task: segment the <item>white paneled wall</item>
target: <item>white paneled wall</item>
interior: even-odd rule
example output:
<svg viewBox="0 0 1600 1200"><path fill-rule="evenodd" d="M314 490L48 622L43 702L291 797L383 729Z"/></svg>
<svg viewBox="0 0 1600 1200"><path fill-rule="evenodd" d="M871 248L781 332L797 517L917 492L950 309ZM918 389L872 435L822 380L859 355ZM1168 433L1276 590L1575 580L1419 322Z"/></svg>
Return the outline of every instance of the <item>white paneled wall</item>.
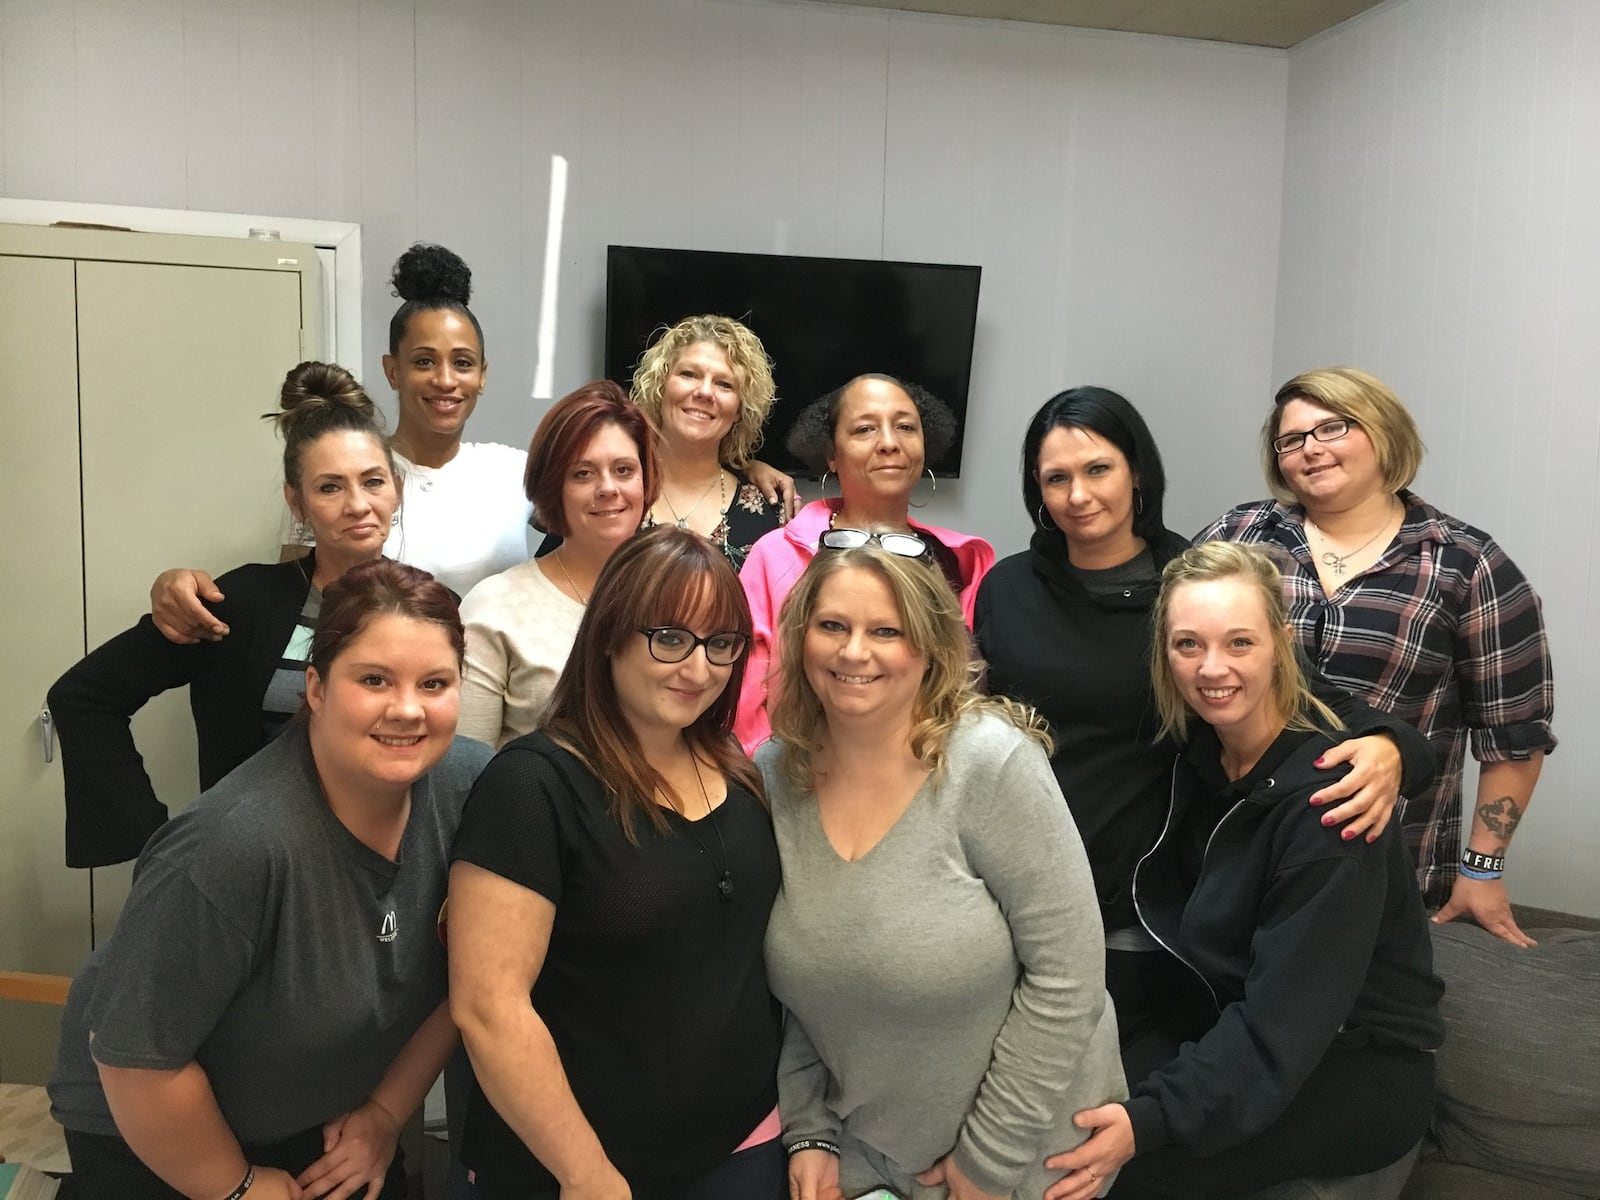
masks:
<svg viewBox="0 0 1600 1200"><path fill-rule="evenodd" d="M1600 392L1593 366L1600 306L1600 4L1583 0L1395 0L1292 51L1274 377L1281 380L1311 366L1347 361L1384 377L1417 415L1429 452L1416 488L1439 507L1496 535L1544 598L1557 675L1557 735L1564 743L1548 762L1509 865L1512 895L1521 901L1600 914L1600 808L1587 764L1587 734L1600 720L1600 640L1591 634L1596 581Z"/></svg>
<svg viewBox="0 0 1600 1200"><path fill-rule="evenodd" d="M1353 361L1389 379L1418 415L1431 450L1418 487L1441 506L1496 533L1544 594L1559 670L1558 751L1516 846L1517 898L1600 913L1600 812L1582 775L1582 731L1600 717L1600 639L1587 636L1600 454L1600 401L1589 364L1600 314L1600 8L1591 0L1395 0L1285 54L1212 44L767 0L0 0L0 195L361 221L366 255L365 378L381 392L390 262L417 237L450 244L473 264L492 369L473 435L521 444L548 402L531 398L552 155L565 156L571 171L556 313L555 393L599 372L607 242L982 263L984 271L964 479L943 485L928 515L1018 550L1028 534L1017 496L1016 455L1025 418L1052 391L1086 381L1119 388L1142 406L1168 455L1170 524L1188 531L1261 487L1252 438L1274 383L1309 365Z"/></svg>
<svg viewBox="0 0 1600 1200"><path fill-rule="evenodd" d="M558 396L601 369L606 243L982 263L984 275L964 479L942 485L929 517L987 535L1005 552L1026 543L1015 464L1025 418L1054 390L1089 381L1119 388L1146 408L1173 461L1173 524L1187 530L1255 488L1248 433L1270 376L1288 58L1278 51L774 0L36 0L0 0L0 196L276 214L362 222L366 264L365 379L381 393L392 259L417 237L452 245L473 265L490 361L490 389L473 422L473 436L523 444L548 401L531 399L552 154L565 156L572 170L560 264L554 385Z"/></svg>

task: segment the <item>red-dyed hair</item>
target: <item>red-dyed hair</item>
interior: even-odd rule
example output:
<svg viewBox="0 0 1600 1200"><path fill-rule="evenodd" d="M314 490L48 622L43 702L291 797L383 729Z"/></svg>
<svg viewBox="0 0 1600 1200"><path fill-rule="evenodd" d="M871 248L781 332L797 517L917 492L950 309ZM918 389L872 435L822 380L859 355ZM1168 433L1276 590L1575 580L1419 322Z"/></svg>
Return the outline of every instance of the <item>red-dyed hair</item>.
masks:
<svg viewBox="0 0 1600 1200"><path fill-rule="evenodd" d="M464 632L454 595L427 572L387 559L382 558L356 565L325 589L311 645L310 664L326 680L332 663L375 615L391 614L434 623L443 628L460 662L464 655Z"/></svg>
<svg viewBox="0 0 1600 1200"><path fill-rule="evenodd" d="M534 507L536 524L541 530L563 537L569 533L562 501L565 480L593 436L607 423L621 427L637 444L644 487L644 511L648 512L658 496L660 484L654 434L643 411L629 400L622 387L610 380L599 380L582 386L555 403L540 422L529 445L524 491Z"/></svg>

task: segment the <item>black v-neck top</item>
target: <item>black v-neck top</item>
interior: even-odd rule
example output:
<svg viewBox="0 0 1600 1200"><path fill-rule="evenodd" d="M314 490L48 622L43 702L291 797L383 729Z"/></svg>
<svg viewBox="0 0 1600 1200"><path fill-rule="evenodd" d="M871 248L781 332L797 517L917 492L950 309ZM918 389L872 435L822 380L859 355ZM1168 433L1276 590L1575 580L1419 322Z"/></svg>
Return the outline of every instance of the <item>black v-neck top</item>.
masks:
<svg viewBox="0 0 1600 1200"><path fill-rule="evenodd" d="M703 1174L732 1152L775 1106L781 1016L768 988L762 948L768 917L781 877L771 818L756 798L729 779L727 799L712 815L691 823L669 811L664 835L645 820L636 821L637 845L628 843L598 779L574 756L537 731L511 741L486 768L469 797L453 854L547 897L557 912L544 964L531 992L532 1004L551 1033L573 1092L611 1161L639 1195ZM488 1200L557 1195L556 1181L493 1109L474 1082L464 1133L463 1158ZM734 889L726 900L716 886L726 868Z"/></svg>

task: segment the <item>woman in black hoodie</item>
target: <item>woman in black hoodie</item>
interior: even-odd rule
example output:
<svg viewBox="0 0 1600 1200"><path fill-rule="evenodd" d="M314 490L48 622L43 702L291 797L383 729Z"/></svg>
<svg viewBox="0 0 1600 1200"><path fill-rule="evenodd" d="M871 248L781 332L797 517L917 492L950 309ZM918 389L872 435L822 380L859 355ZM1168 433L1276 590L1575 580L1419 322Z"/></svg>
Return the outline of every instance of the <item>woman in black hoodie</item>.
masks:
<svg viewBox="0 0 1600 1200"><path fill-rule="evenodd" d="M1078 1114L1076 1123L1095 1132L1082 1146L1047 1163L1073 1172L1046 1192L1046 1200L1091 1197L1118 1168L1117 1198L1238 1195L1301 1176L1349 1176L1375 1171L1402 1157L1422 1137L1433 1105L1433 1054L1443 1035L1427 924L1404 847L1393 829L1371 842L1339 837L1304 801L1326 781L1316 762L1347 738L1338 717L1309 691L1292 646L1279 573L1264 549L1237 544L1208 542L1169 562L1156 608L1150 672L1163 732L1185 743L1173 767L1170 805L1163 834L1134 874L1134 901L1142 926L1185 970L1191 985L1167 997L1163 1067L1132 1085L1131 1099Z"/></svg>

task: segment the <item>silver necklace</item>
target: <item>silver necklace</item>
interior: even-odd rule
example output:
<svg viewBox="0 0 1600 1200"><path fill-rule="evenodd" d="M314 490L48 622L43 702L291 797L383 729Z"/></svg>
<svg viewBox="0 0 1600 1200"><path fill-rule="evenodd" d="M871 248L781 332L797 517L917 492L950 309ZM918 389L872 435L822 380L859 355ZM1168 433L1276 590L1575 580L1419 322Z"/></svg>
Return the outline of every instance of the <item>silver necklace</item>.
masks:
<svg viewBox="0 0 1600 1200"><path fill-rule="evenodd" d="M702 494L686 512L680 515L677 511L665 489L662 489L661 498L667 505L678 528L686 528L689 520L709 495L713 486L718 487L720 508L726 509L726 496L725 473L719 465L715 479L712 483L708 484Z"/></svg>
<svg viewBox="0 0 1600 1200"><path fill-rule="evenodd" d="M1358 555L1383 533L1392 519L1392 510L1386 516L1382 525L1358 547L1341 555L1333 552L1331 548L1325 550L1320 556L1320 561L1331 569L1334 575L1343 578L1348 560ZM1329 544L1327 535L1308 517L1307 522L1316 533L1326 548Z"/></svg>

